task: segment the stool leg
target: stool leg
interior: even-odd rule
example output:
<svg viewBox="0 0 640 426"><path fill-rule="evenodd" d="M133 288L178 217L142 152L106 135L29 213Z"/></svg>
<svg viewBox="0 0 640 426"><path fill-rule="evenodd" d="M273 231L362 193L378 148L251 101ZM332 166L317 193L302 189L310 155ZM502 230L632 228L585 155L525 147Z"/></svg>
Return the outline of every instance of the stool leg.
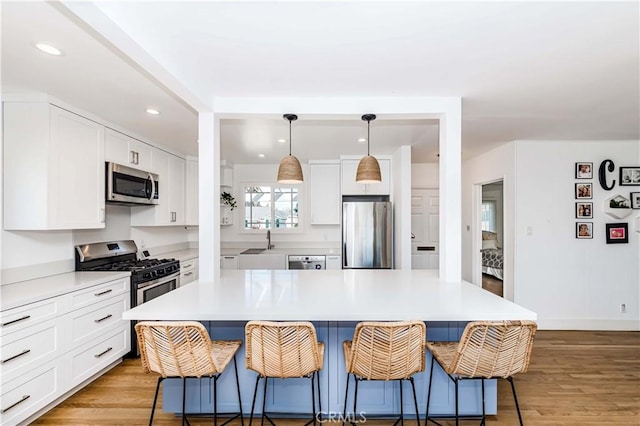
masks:
<svg viewBox="0 0 640 426"><path fill-rule="evenodd" d="M516 394L515 386L512 377L508 377L507 379L510 383L511 385L515 403L519 420L520 426L523 426L523 423L521 414Z"/></svg>
<svg viewBox="0 0 640 426"><path fill-rule="evenodd" d="M458 383L459 385L457 378L454 380L455 394L455 410L456 426L460 425L459 424L459 418L458 389Z"/></svg>
<svg viewBox="0 0 640 426"><path fill-rule="evenodd" d="M258 386L260 378L260 375L257 375L252 402L252 405L250 417L250 421L249 426L251 426L253 418L256 399Z"/></svg>
<svg viewBox="0 0 640 426"><path fill-rule="evenodd" d="M186 405L186 377L183 377L183 384L182 403L182 426L184 426L186 421L185 407Z"/></svg>
<svg viewBox="0 0 640 426"><path fill-rule="evenodd" d="M244 426L244 421L241 397L239 379L238 374L238 370L236 358L235 354L233 358L234 364L235 375L236 381L237 391L238 397L239 409L240 413L241 425Z"/></svg>
<svg viewBox="0 0 640 426"><path fill-rule="evenodd" d="M265 376L264 379L264 385L263 400L262 409L261 426L264 426L265 412L266 403L267 387L268 377Z"/></svg>
<svg viewBox="0 0 640 426"><path fill-rule="evenodd" d="M411 384L412 388L413 394L414 403L416 416L417 426L420 426L420 422L419 415L418 405L416 393L414 380L413 377L410 377L409 380Z"/></svg>
<svg viewBox="0 0 640 426"><path fill-rule="evenodd" d="M485 426L486 425L485 420L485 379L483 378L481 379L482 395L482 420L480 424L481 426Z"/></svg>
<svg viewBox="0 0 640 426"><path fill-rule="evenodd" d="M429 410L430 402L431 390L433 374L434 362L434 358L432 357L430 370L430 374L428 387L427 398L426 411L425 422L425 426L428 426L429 418Z"/></svg>
<svg viewBox="0 0 640 426"><path fill-rule="evenodd" d="M311 376L311 380L312 400L312 413L313 417L312 421L314 426L316 425L316 414L315 393L315 371Z"/></svg>
<svg viewBox="0 0 640 426"><path fill-rule="evenodd" d="M161 383L164 379L161 375L158 379L156 388L154 398L152 409L149 421L149 426L151 426L153 421L154 414L158 396L159 392L159 388Z"/></svg>
<svg viewBox="0 0 640 426"><path fill-rule="evenodd" d="M400 424L403 426L404 424L403 404L403 380L401 379L399 380L400 394Z"/></svg>
<svg viewBox="0 0 640 426"><path fill-rule="evenodd" d="M317 388L318 397L319 413L319 419L322 423L322 414L323 416L322 407L322 399L320 389L320 382L319 371L316 372Z"/></svg>
<svg viewBox="0 0 640 426"><path fill-rule="evenodd" d="M345 392L344 405L343 411L342 426L346 425L345 424L346 415L347 411L347 398L348 394L349 382L350 374L348 373L347 375Z"/></svg>
<svg viewBox="0 0 640 426"><path fill-rule="evenodd" d="M355 420L356 414L357 397L358 391L358 379L354 373L355 389L354 395L353 414Z"/></svg>
<svg viewBox="0 0 640 426"><path fill-rule="evenodd" d="M213 406L214 422L214 426L217 426L217 381L218 377L217 376L213 376Z"/></svg>

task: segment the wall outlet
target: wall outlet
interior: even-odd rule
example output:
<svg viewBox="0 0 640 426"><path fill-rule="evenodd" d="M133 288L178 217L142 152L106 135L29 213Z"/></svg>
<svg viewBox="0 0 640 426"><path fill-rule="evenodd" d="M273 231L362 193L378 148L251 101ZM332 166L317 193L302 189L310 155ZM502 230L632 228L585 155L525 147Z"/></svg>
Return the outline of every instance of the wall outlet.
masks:
<svg viewBox="0 0 640 426"><path fill-rule="evenodd" d="M626 303L625 305L624 303L620 305L620 313L626 313Z"/></svg>

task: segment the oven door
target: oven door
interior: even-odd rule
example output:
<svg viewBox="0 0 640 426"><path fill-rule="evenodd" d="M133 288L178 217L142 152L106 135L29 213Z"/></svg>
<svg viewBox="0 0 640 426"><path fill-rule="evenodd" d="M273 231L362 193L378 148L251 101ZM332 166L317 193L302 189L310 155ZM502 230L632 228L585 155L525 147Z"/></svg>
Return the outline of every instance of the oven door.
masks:
<svg viewBox="0 0 640 426"><path fill-rule="evenodd" d="M137 285L135 305L136 306L149 301L161 295L169 292L179 287L180 272L178 272L152 281L143 282Z"/></svg>

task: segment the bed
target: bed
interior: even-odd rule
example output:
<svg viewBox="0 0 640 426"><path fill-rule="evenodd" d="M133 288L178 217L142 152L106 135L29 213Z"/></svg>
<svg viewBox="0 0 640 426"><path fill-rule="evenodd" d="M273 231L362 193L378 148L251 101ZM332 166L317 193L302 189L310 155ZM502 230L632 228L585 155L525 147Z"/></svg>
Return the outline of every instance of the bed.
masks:
<svg viewBox="0 0 640 426"><path fill-rule="evenodd" d="M483 238L481 251L482 255L482 270L483 274L487 274L495 277L503 281L503 268L504 260L503 251L498 242L496 233L487 231L482 231L482 238Z"/></svg>

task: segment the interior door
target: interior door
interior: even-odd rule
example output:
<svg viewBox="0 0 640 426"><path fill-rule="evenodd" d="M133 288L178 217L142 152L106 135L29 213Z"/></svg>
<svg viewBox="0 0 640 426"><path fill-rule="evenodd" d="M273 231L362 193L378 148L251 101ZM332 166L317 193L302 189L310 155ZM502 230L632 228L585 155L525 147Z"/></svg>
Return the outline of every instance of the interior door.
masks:
<svg viewBox="0 0 640 426"><path fill-rule="evenodd" d="M435 189L412 189L411 204L412 254L412 269L439 269L439 191Z"/></svg>

